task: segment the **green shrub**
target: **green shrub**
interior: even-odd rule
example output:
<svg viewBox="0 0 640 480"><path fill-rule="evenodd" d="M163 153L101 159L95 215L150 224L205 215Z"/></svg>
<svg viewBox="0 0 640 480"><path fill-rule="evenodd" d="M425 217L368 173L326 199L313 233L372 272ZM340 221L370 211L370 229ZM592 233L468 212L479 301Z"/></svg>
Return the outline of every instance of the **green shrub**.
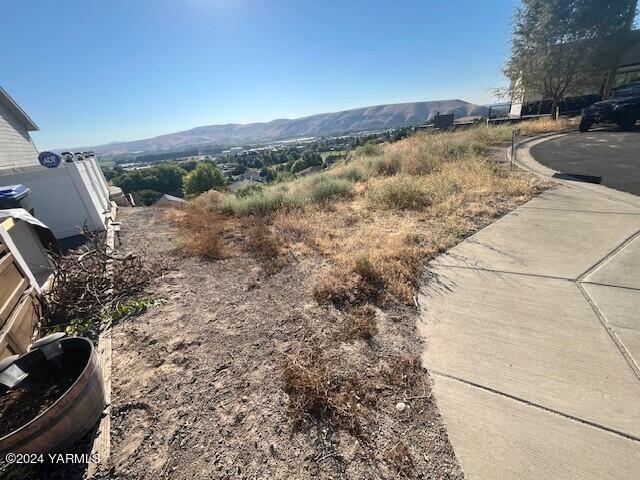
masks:
<svg viewBox="0 0 640 480"><path fill-rule="evenodd" d="M254 183L238 188L234 194L238 197L246 197L254 194L259 192L263 189L263 185L255 183Z"/></svg>
<svg viewBox="0 0 640 480"><path fill-rule="evenodd" d="M162 193L153 190L147 189L135 191L132 194L134 198L136 205L140 205L149 206L154 204L162 195Z"/></svg>
<svg viewBox="0 0 640 480"><path fill-rule="evenodd" d="M352 184L347 180L333 177L325 174L321 174L310 178L310 186L309 197L312 202L321 203L335 199L349 196L352 194L353 188Z"/></svg>
<svg viewBox="0 0 640 480"><path fill-rule="evenodd" d="M385 154L367 159L366 166L367 170L374 176L381 175L391 176L400 172L403 163L402 156L399 152L390 152Z"/></svg>
<svg viewBox="0 0 640 480"><path fill-rule="evenodd" d="M382 154L382 148L377 144L372 142L368 142L363 145L356 148L356 154L363 156L378 156Z"/></svg>
<svg viewBox="0 0 640 480"><path fill-rule="evenodd" d="M347 180L351 182L358 182L366 180L367 176L362 169L355 165L347 165L349 166L342 167L336 170L333 174L336 178Z"/></svg>
<svg viewBox="0 0 640 480"><path fill-rule="evenodd" d="M398 175L384 180L367 192L367 199L372 206L393 209L418 209L427 206L431 203L431 195L424 181L421 177L414 177L403 175Z"/></svg>
<svg viewBox="0 0 640 480"><path fill-rule="evenodd" d="M285 196L282 191L274 189L264 189L243 197L227 196L220 203L220 209L225 212L230 212L240 216L259 215L263 215L277 210L285 204Z"/></svg>

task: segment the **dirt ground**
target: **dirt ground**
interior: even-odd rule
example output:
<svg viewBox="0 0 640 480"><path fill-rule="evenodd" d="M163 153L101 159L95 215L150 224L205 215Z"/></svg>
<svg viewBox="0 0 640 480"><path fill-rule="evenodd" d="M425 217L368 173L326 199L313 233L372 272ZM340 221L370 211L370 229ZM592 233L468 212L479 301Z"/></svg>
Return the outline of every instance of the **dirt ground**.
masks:
<svg viewBox="0 0 640 480"><path fill-rule="evenodd" d="M364 419L367 435L358 435L311 417L298 422L291 413L289 399L283 388L283 366L308 338L332 338L341 333L342 313L330 307L319 306L313 297L313 287L322 263L311 256L288 262L280 272L267 276L250 256L239 254L216 262L181 256L176 249L175 231L162 218L162 210L150 208L120 209L122 228L122 250L144 252L150 260L168 260L170 268L148 286L148 294L163 300L140 316L117 324L113 330L112 457L101 471L103 478L142 479L269 479L342 478L361 479L394 478L463 479L432 396L426 371L420 369L412 390L393 388L395 378L405 374L396 359L419 354L425 349L415 329L417 310L405 306L375 311L377 332L371 339L355 338L339 343L336 351L322 351L323 356L351 364L343 367L371 376L376 368L386 371L376 390L375 417Z"/></svg>

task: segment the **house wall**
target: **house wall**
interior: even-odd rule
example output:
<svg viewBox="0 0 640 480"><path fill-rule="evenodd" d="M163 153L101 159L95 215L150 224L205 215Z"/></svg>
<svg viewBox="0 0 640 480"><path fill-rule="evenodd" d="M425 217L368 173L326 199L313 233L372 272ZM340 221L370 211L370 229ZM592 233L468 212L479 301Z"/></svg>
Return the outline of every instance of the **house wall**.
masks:
<svg viewBox="0 0 640 480"><path fill-rule="evenodd" d="M62 163L58 168L48 168L40 166L18 170L0 170L0 185L22 184L31 189L30 193L35 215L52 230L54 235L59 239L79 234L84 223L90 231L101 231L106 229L105 219L106 215L98 197L98 193L94 191L86 167L81 167L76 163Z"/></svg>
<svg viewBox="0 0 640 480"><path fill-rule="evenodd" d="M0 103L0 168L11 168L33 166L39 164L37 157L38 152L29 135L25 128L5 106Z"/></svg>
<svg viewBox="0 0 640 480"><path fill-rule="evenodd" d="M76 162L76 164L80 170L84 170L83 177L84 179L85 172L91 186L92 199L95 201L97 200L96 207L100 210L105 212L110 210L110 202L108 197L105 193L99 180L96 172L90 160L85 160L80 162Z"/></svg>
<svg viewBox="0 0 640 480"><path fill-rule="evenodd" d="M95 157L92 157L86 160L92 168L94 172L100 188L103 194L108 201L110 197L109 187L103 172L98 163Z"/></svg>

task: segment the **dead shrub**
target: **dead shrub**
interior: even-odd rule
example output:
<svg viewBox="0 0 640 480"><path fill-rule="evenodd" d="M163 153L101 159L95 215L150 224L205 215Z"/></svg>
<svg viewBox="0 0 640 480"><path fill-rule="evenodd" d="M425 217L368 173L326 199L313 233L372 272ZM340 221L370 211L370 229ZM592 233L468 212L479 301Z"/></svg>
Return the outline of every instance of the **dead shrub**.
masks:
<svg viewBox="0 0 640 480"><path fill-rule="evenodd" d="M288 356L282 367L282 378L285 392L289 398L290 413L300 427L310 418L316 423L321 422L340 429L344 429L357 436L365 436L363 421L369 414L370 408L376 405L372 388L356 373L342 371L325 356L321 352L320 346L316 343L303 345L295 354Z"/></svg>
<svg viewBox="0 0 640 480"><path fill-rule="evenodd" d="M364 255L357 258L353 270L347 270L336 268L320 280L314 290L314 297L319 304L328 303L340 308L352 307L368 303L379 304L383 301L383 296L385 289L384 282L369 259Z"/></svg>
<svg viewBox="0 0 640 480"><path fill-rule="evenodd" d="M212 210L217 209L219 204L223 198L223 194L216 190L210 190L203 193L194 199L192 201L192 205L198 209L207 210Z"/></svg>
<svg viewBox="0 0 640 480"><path fill-rule="evenodd" d="M269 228L263 220L257 220L257 222L250 226L244 246L245 251L260 264L265 273L270 274L274 274L281 270L286 263L286 257L283 252L283 246L281 241Z"/></svg>
<svg viewBox="0 0 640 480"><path fill-rule="evenodd" d="M343 338L348 341L359 338L367 341L371 341L377 332L376 315L375 308L368 304L358 306L352 309L344 319L342 326L343 330Z"/></svg>
<svg viewBox="0 0 640 480"><path fill-rule="evenodd" d="M381 367L379 373L385 384L404 390L405 394L416 389L421 378L426 375L426 371L423 367L420 355L410 355L408 356L396 356L389 358L386 364Z"/></svg>
<svg viewBox="0 0 640 480"><path fill-rule="evenodd" d="M394 470L397 475L407 478L415 478L415 466L409 450L404 442L399 442L387 452L387 459L390 465Z"/></svg>
<svg viewBox="0 0 640 480"><path fill-rule="evenodd" d="M171 216L172 221L177 227L180 240L180 249L185 253L189 255L198 256L208 259L219 259L224 258L227 254L223 237L228 218L214 209L210 210L193 205L179 212L174 212Z"/></svg>

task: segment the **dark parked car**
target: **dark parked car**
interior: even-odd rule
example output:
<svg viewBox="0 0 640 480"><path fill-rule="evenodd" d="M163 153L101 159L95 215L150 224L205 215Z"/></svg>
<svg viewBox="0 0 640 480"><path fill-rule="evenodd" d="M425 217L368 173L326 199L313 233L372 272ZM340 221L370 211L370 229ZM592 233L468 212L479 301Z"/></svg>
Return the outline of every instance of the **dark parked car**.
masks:
<svg viewBox="0 0 640 480"><path fill-rule="evenodd" d="M629 131L633 129L636 122L640 116L640 83L634 83L614 90L607 100L597 102L583 110L583 113L579 127L580 132L587 132L594 123L615 123L620 126L623 130Z"/></svg>

